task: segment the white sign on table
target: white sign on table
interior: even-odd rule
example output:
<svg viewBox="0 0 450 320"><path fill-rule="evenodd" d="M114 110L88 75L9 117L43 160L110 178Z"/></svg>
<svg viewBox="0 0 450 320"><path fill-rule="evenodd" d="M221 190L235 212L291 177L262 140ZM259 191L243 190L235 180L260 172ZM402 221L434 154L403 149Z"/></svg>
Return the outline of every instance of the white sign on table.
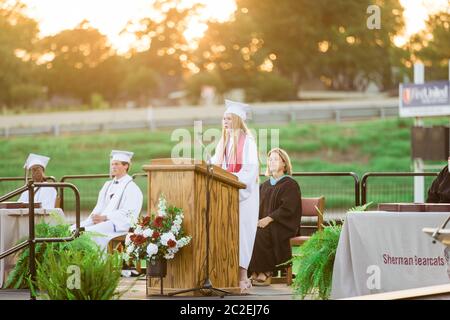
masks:
<svg viewBox="0 0 450 320"><path fill-rule="evenodd" d="M445 253L446 247L440 243L433 244L431 237L423 232L422 228L436 227L440 226L450 214L443 212L353 212L347 214L343 227L338 246L334 265L331 298L336 299L436 285L450 283L450 262L448 256L449 252Z"/></svg>

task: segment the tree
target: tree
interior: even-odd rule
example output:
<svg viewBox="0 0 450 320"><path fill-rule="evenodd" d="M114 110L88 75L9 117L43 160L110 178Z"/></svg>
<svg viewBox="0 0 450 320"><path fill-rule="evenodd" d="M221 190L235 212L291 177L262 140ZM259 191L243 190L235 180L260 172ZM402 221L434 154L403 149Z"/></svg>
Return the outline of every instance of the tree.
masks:
<svg viewBox="0 0 450 320"><path fill-rule="evenodd" d="M371 80L376 81L380 87L387 89L393 86L392 67L397 65L394 59L401 54L393 44L394 37L403 29L402 7L398 0L389 1L381 0L375 1L381 11L381 29L370 30L367 26L367 9L373 2L368 0L339 0L333 1L287 0L283 1L269 0L237 0L237 9L232 20L224 23L210 23L207 31L192 59L200 70L218 70L227 88L238 86L247 88L252 91L252 96L266 96L262 93L256 94L257 88L256 84L261 84L261 78L270 78L279 84L275 76L271 77L261 74L261 70L269 66L267 71L289 80L294 86L294 92L300 88L303 82L313 78L319 78L330 88L341 90L354 90L357 86L358 79L364 79L363 87ZM296 98L294 93L290 98Z"/></svg>
<svg viewBox="0 0 450 320"><path fill-rule="evenodd" d="M41 54L52 57L44 66L47 70L44 82L48 88L49 95L65 95L82 99L85 103L89 102L92 93L99 91L97 72L100 65L113 55L114 53L105 36L91 26L88 21L84 21L71 30L64 30L55 35L44 38L40 41Z"/></svg>
<svg viewBox="0 0 450 320"><path fill-rule="evenodd" d="M189 50L189 44L184 35L191 17L197 13L199 5L194 5L185 7L181 7L182 1L178 0L156 0L153 5L154 11L158 13L159 17L155 18L147 18L140 20L137 24L130 22L127 30L135 29L139 30L134 32L138 40L149 42L149 48L140 52L133 50L132 52L131 64L143 66L154 71L158 75L160 83L158 92L158 96L164 97L170 92L177 89L181 86L183 75L187 70L185 64L187 60Z"/></svg>
<svg viewBox="0 0 450 320"><path fill-rule="evenodd" d="M337 89L354 89L354 81L359 72L370 78L380 78L380 84L386 88L391 85L391 77L390 50L393 46L393 38L403 28L402 7L398 0L389 1L385 0L376 1L381 10L381 28L377 30L371 30L367 28L367 9L373 2L368 0L337 0L333 1L321 0L316 1L298 0L274 1L240 0L238 4L240 9L251 17L269 52L273 52L277 58L274 64L281 74L291 79L295 86L299 87L301 81L309 78L313 75L327 79L330 87Z"/></svg>
<svg viewBox="0 0 450 320"><path fill-rule="evenodd" d="M37 22L25 16L24 12L25 6L18 1L12 1L0 0L0 106L3 105L11 106L14 102L24 102L16 99L19 92L26 91L29 99L35 94L40 95L40 88L32 83L34 69L34 65L32 61L33 48L33 44L36 39L38 31Z"/></svg>
<svg viewBox="0 0 450 320"><path fill-rule="evenodd" d="M426 77L430 80L439 80L448 79L448 65L450 57L450 11L444 11L430 16L427 21L425 30L422 31L415 35L411 41L411 45L414 57L416 59L422 60L427 68Z"/></svg>
<svg viewBox="0 0 450 320"><path fill-rule="evenodd" d="M254 32L253 21L245 16L237 16L232 20L224 23L212 22L208 23L208 29L204 36L200 41L198 47L190 57L191 61L198 67L200 72L214 72L219 75L226 89L239 88L246 88L250 86L254 78L258 72L258 68L264 61L267 55L263 48L263 41L257 32Z"/></svg>
<svg viewBox="0 0 450 320"><path fill-rule="evenodd" d="M122 84L122 89L127 97L132 99L137 100L139 105L144 107L148 105L150 97L152 97L159 87L159 78L157 73L151 69L141 66L134 69L135 70L130 69L126 76L126 77Z"/></svg>

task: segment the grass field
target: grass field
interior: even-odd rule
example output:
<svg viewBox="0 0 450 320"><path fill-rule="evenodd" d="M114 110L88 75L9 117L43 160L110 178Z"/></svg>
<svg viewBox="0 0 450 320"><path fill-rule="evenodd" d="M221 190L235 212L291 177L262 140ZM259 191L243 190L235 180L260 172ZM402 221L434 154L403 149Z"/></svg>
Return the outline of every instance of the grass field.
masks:
<svg viewBox="0 0 450 320"><path fill-rule="evenodd" d="M361 177L363 173L371 171L411 171L410 146L410 131L414 121L402 119L383 120L345 123L296 124L298 125L259 127L253 129L279 129L280 146L288 151L291 157L295 171L309 172L340 171L353 171ZM141 167L152 159L170 157L172 149L179 141L171 141L171 131L133 131L117 133L88 134L72 136L41 136L0 139L0 152L1 156L0 177L17 176L23 175L23 164L29 152L47 155L51 158L46 174L54 176L58 179L65 175L107 173L109 165L108 160L111 149L129 150L135 152L131 173L142 172ZM327 198L327 207L345 208L353 206L353 180L347 177L337 178L314 178L298 177L304 197L324 194ZM373 199L377 201L412 201L412 178L401 178L394 182L383 180L381 189L374 186L370 189L375 192ZM82 194L82 207L87 210L95 203L98 190L105 180L101 179L94 181L78 180L73 182L78 186ZM11 190L20 183L2 182L0 186L0 195ZM448 124L448 118L436 118L427 120L426 124ZM145 190L145 179L138 179L138 184ZM427 178L427 186L433 180Z"/></svg>

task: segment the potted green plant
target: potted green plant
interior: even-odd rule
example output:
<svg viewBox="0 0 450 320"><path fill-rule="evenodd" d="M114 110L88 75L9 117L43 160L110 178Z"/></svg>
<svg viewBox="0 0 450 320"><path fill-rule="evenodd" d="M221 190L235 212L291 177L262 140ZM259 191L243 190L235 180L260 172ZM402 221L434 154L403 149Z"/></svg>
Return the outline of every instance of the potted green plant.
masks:
<svg viewBox="0 0 450 320"><path fill-rule="evenodd" d="M314 233L309 240L304 243L299 249L298 253L293 255L293 257L289 262L293 262L293 266L297 266L294 271L296 275L293 282L293 286L294 294L302 299L309 295L315 298L324 299L328 299L331 293L332 278L334 262L337 249L342 228L341 224L331 221L329 226L324 226L323 230ZM362 206L351 208L348 212L359 211L366 211L372 202Z"/></svg>

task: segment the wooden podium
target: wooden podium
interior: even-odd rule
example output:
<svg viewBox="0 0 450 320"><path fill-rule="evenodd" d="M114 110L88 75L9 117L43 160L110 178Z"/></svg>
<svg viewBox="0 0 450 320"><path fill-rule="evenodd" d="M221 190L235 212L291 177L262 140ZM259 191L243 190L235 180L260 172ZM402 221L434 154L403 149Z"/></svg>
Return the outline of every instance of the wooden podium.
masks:
<svg viewBox="0 0 450 320"><path fill-rule="evenodd" d="M169 204L182 208L184 212L183 227L187 235L192 236L191 243L179 251L172 260L168 260L167 267L167 275L163 280L163 288L164 294L180 290L193 288L201 286L206 276L206 230L205 223L207 171L206 162L189 159L153 159L150 164L143 166L143 170L147 172L148 186L148 212L156 212L159 195L164 194ZM210 187L210 250L209 259L210 279L214 287L219 288L235 293L239 292L239 189L246 187L234 175L215 165ZM156 278L150 278L148 290L149 295L160 294L160 280ZM199 291L193 294L199 295Z"/></svg>

